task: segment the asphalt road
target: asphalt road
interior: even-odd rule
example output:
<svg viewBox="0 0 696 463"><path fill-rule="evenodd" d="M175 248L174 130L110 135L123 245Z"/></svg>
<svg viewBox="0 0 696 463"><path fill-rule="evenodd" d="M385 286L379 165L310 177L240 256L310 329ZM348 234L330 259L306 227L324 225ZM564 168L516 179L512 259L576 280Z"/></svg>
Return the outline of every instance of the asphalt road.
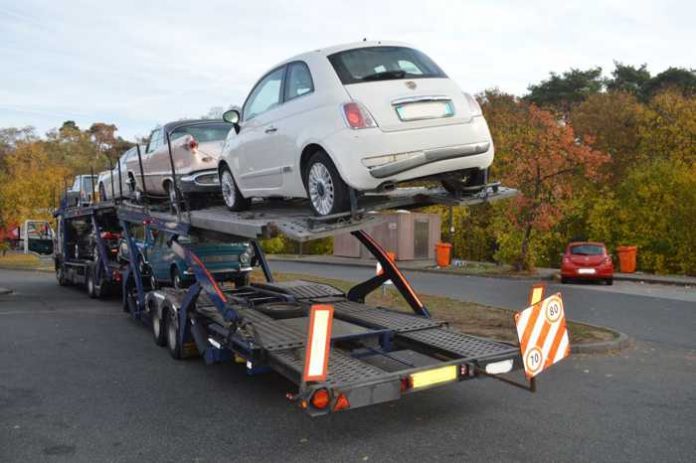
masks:
<svg viewBox="0 0 696 463"><path fill-rule="evenodd" d="M614 288L586 286L562 288L570 317L616 327L637 339L633 347L613 355L574 356L541 375L538 393L533 395L492 380L471 381L408 396L397 402L346 412L312 421L283 398L292 386L274 373L250 379L239 365L221 364L207 367L199 360L176 362L154 345L149 330L122 314L118 301L92 301L78 288L60 288L51 274L0 271L0 286L14 288L15 295L0 296L0 462L55 461L183 461L206 462L249 461L615 461L693 461L696 454L696 341L694 335L696 308L692 292L669 288L633 288L620 283ZM526 298L528 282L482 278L463 278L412 274L413 283L421 292L446 294L495 305L519 307ZM276 263L277 270L312 271L355 280L367 269L335 269L324 266L311 268Z"/></svg>

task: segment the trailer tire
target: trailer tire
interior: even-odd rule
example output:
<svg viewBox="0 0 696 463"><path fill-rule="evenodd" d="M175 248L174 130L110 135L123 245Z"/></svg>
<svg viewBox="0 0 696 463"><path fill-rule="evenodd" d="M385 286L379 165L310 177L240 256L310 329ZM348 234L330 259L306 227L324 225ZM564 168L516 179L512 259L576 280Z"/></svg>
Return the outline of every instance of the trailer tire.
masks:
<svg viewBox="0 0 696 463"><path fill-rule="evenodd" d="M155 344L161 347L165 346L167 343L167 331L165 322L167 314L164 307L159 308L154 298L147 302L150 306L151 321L153 337Z"/></svg>
<svg viewBox="0 0 696 463"><path fill-rule="evenodd" d="M182 360L182 347L179 340L179 329L178 312L172 308L167 306L163 306L163 312L166 307L166 342L170 355L176 360Z"/></svg>
<svg viewBox="0 0 696 463"><path fill-rule="evenodd" d="M56 268L56 278L58 282L59 286L67 286L69 282L67 280L65 277L65 273L62 264L59 264Z"/></svg>
<svg viewBox="0 0 696 463"><path fill-rule="evenodd" d="M122 296L123 300L123 304L122 308L124 313L131 313L131 309L130 306L132 302L133 306L137 305L137 301L136 297L134 293L136 289L135 283L132 276L129 276L128 280L125 282L124 291Z"/></svg>
<svg viewBox="0 0 696 463"><path fill-rule="evenodd" d="M93 299L97 298L97 294L95 288L95 284L94 279L95 281L94 273L93 269L89 268L87 271L86 283L86 287L87 291L89 297Z"/></svg>

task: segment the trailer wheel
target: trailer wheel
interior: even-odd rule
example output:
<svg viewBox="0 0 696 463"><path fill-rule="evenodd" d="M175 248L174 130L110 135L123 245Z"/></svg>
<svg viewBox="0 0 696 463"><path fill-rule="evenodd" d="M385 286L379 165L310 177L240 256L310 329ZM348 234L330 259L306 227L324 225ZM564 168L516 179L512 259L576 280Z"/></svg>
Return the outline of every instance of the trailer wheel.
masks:
<svg viewBox="0 0 696 463"><path fill-rule="evenodd" d="M338 213L343 212L349 209L349 198L348 187L340 176L338 171L326 152L319 150L309 160L306 166L303 170L303 178L306 190L312 209L317 216L325 216Z"/></svg>
<svg viewBox="0 0 696 463"><path fill-rule="evenodd" d="M155 299L151 299L148 303L150 305L149 310L151 314L151 318L153 337L155 344L159 346L163 346L167 344L167 335L166 324L163 319L163 314L165 318L167 315L164 308L161 310L158 309Z"/></svg>
<svg viewBox="0 0 696 463"><path fill-rule="evenodd" d="M59 264L56 268L56 277L59 285L62 286L66 286L68 285L68 281L65 277L65 273L62 264Z"/></svg>
<svg viewBox="0 0 696 463"><path fill-rule="evenodd" d="M166 334L167 346L170 354L174 359L179 360L182 358L182 349L179 340L179 329L178 312L168 307L166 319Z"/></svg>
<svg viewBox="0 0 696 463"><path fill-rule="evenodd" d="M94 273L92 269L91 268L87 270L86 287L88 295L91 299L97 298L96 289L95 291Z"/></svg>
<svg viewBox="0 0 696 463"><path fill-rule="evenodd" d="M131 305L136 306L137 302L135 293L136 289L135 283L131 275L126 282L123 297L123 307L122 305L123 312L130 313L131 311Z"/></svg>

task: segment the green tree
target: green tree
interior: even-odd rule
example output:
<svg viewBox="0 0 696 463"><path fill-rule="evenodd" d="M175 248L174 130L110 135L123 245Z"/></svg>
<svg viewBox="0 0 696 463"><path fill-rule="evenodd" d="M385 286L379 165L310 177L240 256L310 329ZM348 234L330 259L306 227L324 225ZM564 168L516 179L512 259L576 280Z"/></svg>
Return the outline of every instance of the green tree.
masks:
<svg viewBox="0 0 696 463"><path fill-rule="evenodd" d="M668 89L675 89L688 97L696 95L696 71L680 68L671 67L647 81L642 87L642 96L644 101L648 101L661 92Z"/></svg>
<svg viewBox="0 0 696 463"><path fill-rule="evenodd" d="M560 75L551 71L549 79L528 87L529 93L524 99L534 103L538 106L553 110L563 116L567 115L574 106L582 102L590 95L599 92L603 89L602 71L601 66L585 70L581 70L572 68Z"/></svg>
<svg viewBox="0 0 696 463"><path fill-rule="evenodd" d="M641 95L644 87L651 78L651 74L647 69L647 64L642 64L639 68L629 65L625 65L614 60L615 68L612 72L612 78L607 79L606 86L609 91L617 91L630 93L634 95Z"/></svg>

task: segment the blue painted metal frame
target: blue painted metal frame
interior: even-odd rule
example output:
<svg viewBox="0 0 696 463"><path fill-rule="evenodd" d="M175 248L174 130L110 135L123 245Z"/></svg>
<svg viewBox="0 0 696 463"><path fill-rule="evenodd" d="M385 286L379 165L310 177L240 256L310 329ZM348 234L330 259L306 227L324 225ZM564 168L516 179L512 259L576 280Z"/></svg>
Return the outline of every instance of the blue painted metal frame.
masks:
<svg viewBox="0 0 696 463"><path fill-rule="evenodd" d="M108 263L108 255L106 251L104 242L101 236L101 228L98 223L96 216L96 212L92 210L92 223L95 234L100 261L102 265L96 269L96 276L97 281L101 281L101 271L110 278L110 275Z"/></svg>
<svg viewBox="0 0 696 463"><path fill-rule="evenodd" d="M129 269L123 274L122 288L122 292L124 300L124 305L128 300L128 293L127 286L129 278L132 276L135 284L137 297L136 300L136 311L131 311L132 318L140 319L140 314L144 311L145 303L145 292L141 274L138 268L138 264L140 253L131 234L130 227L131 223L124 220L120 220L121 225L127 242L129 254Z"/></svg>

